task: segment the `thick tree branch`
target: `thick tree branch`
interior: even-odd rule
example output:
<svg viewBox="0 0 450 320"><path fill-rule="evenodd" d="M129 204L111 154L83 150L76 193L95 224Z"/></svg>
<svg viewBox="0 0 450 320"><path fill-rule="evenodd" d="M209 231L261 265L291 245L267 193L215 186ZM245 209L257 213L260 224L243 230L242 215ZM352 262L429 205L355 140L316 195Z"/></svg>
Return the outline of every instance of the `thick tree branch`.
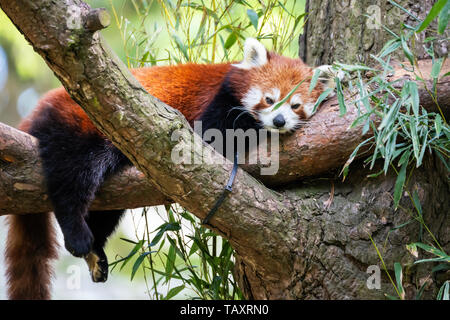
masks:
<svg viewBox="0 0 450 320"><path fill-rule="evenodd" d="M0 123L0 215L48 212L53 210L46 191L41 162L38 156L37 139L21 131ZM159 205L171 202L167 198L146 181L143 175L134 167L120 174L112 177L106 181L97 195L91 207L94 210L107 210Z"/></svg>

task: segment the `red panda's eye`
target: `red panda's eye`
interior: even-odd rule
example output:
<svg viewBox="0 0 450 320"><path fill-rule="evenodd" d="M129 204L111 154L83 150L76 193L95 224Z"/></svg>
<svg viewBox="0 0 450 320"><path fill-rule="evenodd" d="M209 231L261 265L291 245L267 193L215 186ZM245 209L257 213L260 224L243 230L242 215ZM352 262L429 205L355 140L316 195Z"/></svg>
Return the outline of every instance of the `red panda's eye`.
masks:
<svg viewBox="0 0 450 320"><path fill-rule="evenodd" d="M292 110L293 108L294 110L299 108L300 106L300 104L295 104L291 106Z"/></svg>
<svg viewBox="0 0 450 320"><path fill-rule="evenodd" d="M272 105L274 102L274 100L269 97L266 97L265 100L267 104Z"/></svg>

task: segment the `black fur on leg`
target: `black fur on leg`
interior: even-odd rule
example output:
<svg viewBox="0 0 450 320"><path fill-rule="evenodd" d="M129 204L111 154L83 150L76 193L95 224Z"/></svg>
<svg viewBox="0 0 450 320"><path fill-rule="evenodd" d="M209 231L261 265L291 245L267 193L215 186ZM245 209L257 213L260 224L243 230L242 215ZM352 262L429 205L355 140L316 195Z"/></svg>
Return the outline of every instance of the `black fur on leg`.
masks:
<svg viewBox="0 0 450 320"><path fill-rule="evenodd" d="M29 132L39 140L39 150L42 161L47 184L48 193L54 207L54 213L64 235L65 245L68 251L78 257L86 256L92 250L94 236L85 220L88 215L88 208L101 184L107 176L116 173L129 164L129 160L109 141L98 133L90 133L80 132L79 128L73 127L61 120L57 110L50 106L43 110L34 121Z"/></svg>

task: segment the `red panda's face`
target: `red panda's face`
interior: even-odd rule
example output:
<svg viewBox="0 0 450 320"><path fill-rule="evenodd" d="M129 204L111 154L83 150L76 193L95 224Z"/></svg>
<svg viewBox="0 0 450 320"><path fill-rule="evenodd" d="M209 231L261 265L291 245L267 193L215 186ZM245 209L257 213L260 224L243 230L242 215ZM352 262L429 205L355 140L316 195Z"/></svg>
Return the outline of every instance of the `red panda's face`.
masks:
<svg viewBox="0 0 450 320"><path fill-rule="evenodd" d="M255 39L247 39L244 48L244 59L241 63L232 65L241 70L236 70L236 75L233 80L235 88L239 88L239 94L243 108L259 121L264 128L282 133L295 130L311 116L315 102L322 91L320 82L315 89L309 94L310 81L313 74L312 69L307 66L299 59L293 59L267 52L264 46ZM304 81L290 97L278 108L274 110L275 106L281 101L302 81Z"/></svg>

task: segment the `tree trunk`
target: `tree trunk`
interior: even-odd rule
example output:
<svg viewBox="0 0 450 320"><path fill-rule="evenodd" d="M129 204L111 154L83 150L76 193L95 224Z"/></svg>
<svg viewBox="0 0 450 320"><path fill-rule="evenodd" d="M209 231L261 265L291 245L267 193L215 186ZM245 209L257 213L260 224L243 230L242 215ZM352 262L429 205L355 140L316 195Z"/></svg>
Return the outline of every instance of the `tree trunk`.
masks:
<svg viewBox="0 0 450 320"><path fill-rule="evenodd" d="M397 35L401 35L402 24L417 25L417 20L398 7L385 0L322 0L314 1L306 0L306 11L310 13L303 34L299 39L300 56L307 64L316 66L335 62L348 63L370 63L370 54L377 54L388 40L393 38L382 26L386 27ZM394 1L420 19L423 20L436 0L396 0ZM423 42L427 37L437 35L429 31L424 31L417 37L415 45L411 46L419 59L427 56L422 46ZM443 40L438 42L434 49L438 56L445 56L448 52L448 38L450 34L448 28L444 35L438 37ZM404 61L405 57L397 54L396 58L400 61ZM434 21L431 26L436 28L437 23Z"/></svg>
<svg viewBox="0 0 450 320"><path fill-rule="evenodd" d="M295 231L295 247L288 247L290 266L269 274L257 264L249 264L244 252L236 252L236 272L240 280L240 285L246 297L260 299L384 299L386 294L397 296L383 267L374 245L379 249L391 277L395 280L393 266L396 261L405 266L403 281L407 299L414 299L421 285L427 282L423 297L434 298L440 285L450 277L448 273L430 279L432 265L421 264L413 265L413 257L404 246L416 241L433 242L431 238L411 216L418 216L405 192L399 209L395 211L392 196L397 175L391 171L387 176L367 178L368 174L380 171L375 168L370 173L361 162L350 169L350 178L343 183L339 178L323 176L300 183L283 192L298 200L291 213L297 220ZM374 0L324 0L316 1L306 0L306 10L309 14L304 32L299 38L299 55L307 64L316 66L335 62L350 63L370 63L370 54L377 54L388 40L392 38L378 23L385 25L395 33L400 34L402 23L413 25L418 23L403 11L386 1ZM414 170L411 181L404 189L417 191L423 208L425 222L447 253L450 247L450 210L448 174L439 161L430 157L420 170ZM396 2L423 20L435 1L398 0ZM371 274L367 273L369 266L378 266L381 270L381 289L369 289L366 282ZM431 34L422 31L413 47L418 58L426 57L421 42ZM448 41L442 41L434 49L439 57L448 53ZM415 221L401 228L394 228L411 220ZM405 60L403 56L397 54L396 59ZM442 38L449 37L449 29ZM448 100L443 105L449 106ZM373 17L368 19L364 14Z"/></svg>

